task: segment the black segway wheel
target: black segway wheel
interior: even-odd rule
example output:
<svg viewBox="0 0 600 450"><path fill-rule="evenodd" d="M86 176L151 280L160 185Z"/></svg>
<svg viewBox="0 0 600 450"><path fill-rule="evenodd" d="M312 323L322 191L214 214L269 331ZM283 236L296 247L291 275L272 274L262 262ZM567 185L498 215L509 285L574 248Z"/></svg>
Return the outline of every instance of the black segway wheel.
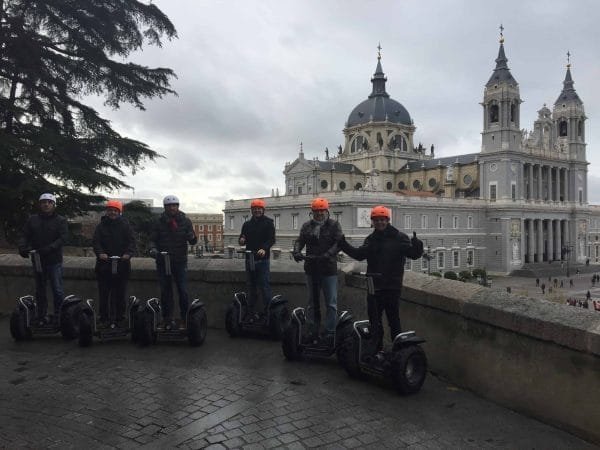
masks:
<svg viewBox="0 0 600 450"><path fill-rule="evenodd" d="M31 338L31 331L27 329L26 318L24 311L20 308L16 308L12 313L10 319L10 328L11 336L17 341L22 341Z"/></svg>
<svg viewBox="0 0 600 450"><path fill-rule="evenodd" d="M138 311L137 316L135 322L136 331L136 335L138 342L141 346L147 346L156 342L156 334L153 328L153 313L145 308L144 310Z"/></svg>
<svg viewBox="0 0 600 450"><path fill-rule="evenodd" d="M341 342L337 350L337 357L340 364L346 371L350 377L360 379L365 378L360 368L359 357L359 337L351 330L341 338Z"/></svg>
<svg viewBox="0 0 600 450"><path fill-rule="evenodd" d="M75 339L79 336L79 332L80 324L79 316L81 313L81 309L79 304L71 304L66 306L61 310L60 317L60 330L62 335L64 339L69 340Z"/></svg>
<svg viewBox="0 0 600 450"><path fill-rule="evenodd" d="M284 333L287 326L290 320L289 312L286 305L280 305L273 308L270 312L270 316L269 320L270 328L270 332L273 339L279 340L283 339Z"/></svg>
<svg viewBox="0 0 600 450"><path fill-rule="evenodd" d="M81 347L87 347L91 345L93 340L93 320L91 312L82 312L79 316L79 331L78 342Z"/></svg>
<svg viewBox="0 0 600 450"><path fill-rule="evenodd" d="M189 318L188 329L188 337L190 345L195 347L202 345L206 337L207 331L207 317L205 309L203 307L199 307L192 311Z"/></svg>
<svg viewBox="0 0 600 450"><path fill-rule="evenodd" d="M286 359L292 361L296 360L300 360L302 356L301 350L299 347L298 333L299 333L298 325L293 321L289 321L283 333L282 342L282 347L283 353Z"/></svg>
<svg viewBox="0 0 600 450"><path fill-rule="evenodd" d="M228 308L226 313L225 322L225 326L228 333L231 337L237 337L241 335L242 331L241 325L239 321L239 306L236 304L231 304Z"/></svg>
<svg viewBox="0 0 600 450"><path fill-rule="evenodd" d="M421 347L417 345L412 345L395 351L392 358L392 381L399 393L404 395L413 394L420 390L425 380L427 372L427 359L425 353Z"/></svg>

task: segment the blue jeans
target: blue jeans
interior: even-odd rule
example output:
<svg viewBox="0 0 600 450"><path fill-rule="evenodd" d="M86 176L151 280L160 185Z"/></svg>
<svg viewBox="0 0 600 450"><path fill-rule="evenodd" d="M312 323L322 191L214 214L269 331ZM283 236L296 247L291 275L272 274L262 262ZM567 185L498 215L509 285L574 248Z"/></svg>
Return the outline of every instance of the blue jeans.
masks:
<svg viewBox="0 0 600 450"><path fill-rule="evenodd" d="M263 260L256 260L254 266L254 271L246 270L246 281L248 293L248 304L249 312L254 312L257 304L258 295L256 291L260 291L263 303L263 309L266 311L268 305L272 297L272 293L270 285L270 259L265 259Z"/></svg>
<svg viewBox="0 0 600 450"><path fill-rule="evenodd" d="M173 309L174 303L173 297L172 280L175 284L178 292L179 299L180 313L181 318L185 321L189 303L187 289L187 261L176 262L170 261L171 271L171 276L165 275L165 266L164 259L160 257L156 261L156 265L158 273L161 292L161 305L163 318L169 320L173 318Z"/></svg>
<svg viewBox="0 0 600 450"><path fill-rule="evenodd" d="M54 314L59 315L64 296L63 283L63 276L62 263L52 265L44 266L43 265L41 273L35 273L36 287L36 300L38 317L41 318L47 315L48 304L46 292L46 286L49 279L51 287L53 296Z"/></svg>
<svg viewBox="0 0 600 450"><path fill-rule="evenodd" d="M307 320L310 330L316 334L319 330L321 321L320 298L320 292L323 291L326 307L325 330L327 334L332 334L335 332L337 320L337 275L327 276L310 275L306 275L309 298L309 304L307 310Z"/></svg>

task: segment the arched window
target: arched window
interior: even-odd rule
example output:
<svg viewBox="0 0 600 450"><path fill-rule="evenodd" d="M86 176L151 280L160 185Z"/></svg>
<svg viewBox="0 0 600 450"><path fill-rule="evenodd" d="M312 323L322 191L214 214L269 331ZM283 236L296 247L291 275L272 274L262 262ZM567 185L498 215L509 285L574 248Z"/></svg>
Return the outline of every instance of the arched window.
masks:
<svg viewBox="0 0 600 450"><path fill-rule="evenodd" d="M389 180L386 184L386 189L388 190L392 190L393 186L393 183L390 181Z"/></svg>
<svg viewBox="0 0 600 450"><path fill-rule="evenodd" d="M565 137L568 135L567 130L568 132L567 121L563 119L559 123L559 136L564 137Z"/></svg>
<svg viewBox="0 0 600 450"><path fill-rule="evenodd" d="M339 189L341 190L345 190L346 188L346 183L344 181L340 181L339 185Z"/></svg>
<svg viewBox="0 0 600 450"><path fill-rule="evenodd" d="M437 182L437 181L434 177L430 178L428 182L430 188L431 186L432 188L436 186Z"/></svg>
<svg viewBox="0 0 600 450"><path fill-rule="evenodd" d="M359 135L352 141L351 146L351 153L360 152L363 148L364 144L366 144L366 141L363 136Z"/></svg>
<svg viewBox="0 0 600 450"><path fill-rule="evenodd" d="M397 149L406 152L408 148L406 140L401 136L401 135L397 134L390 138L388 145L390 149L395 150Z"/></svg>
<svg viewBox="0 0 600 450"><path fill-rule="evenodd" d="M355 190L359 190L362 189L362 184L360 183L356 183L355 188Z"/></svg>
<svg viewBox="0 0 600 450"><path fill-rule="evenodd" d="M516 122L516 103L512 102L510 108L510 121L512 122Z"/></svg>
<svg viewBox="0 0 600 450"><path fill-rule="evenodd" d="M322 189L327 189L328 185L328 184L327 180L321 180L321 183L320 184Z"/></svg>
<svg viewBox="0 0 600 450"><path fill-rule="evenodd" d="M583 133L583 122L584 121L580 120L578 122L578 137L582 137Z"/></svg>
<svg viewBox="0 0 600 450"><path fill-rule="evenodd" d="M414 189L420 189L421 185L421 184L419 180L414 180L413 184L412 184Z"/></svg>
<svg viewBox="0 0 600 450"><path fill-rule="evenodd" d="M496 104L490 104L489 109L489 119L491 123L495 123L499 121L499 106Z"/></svg>
<svg viewBox="0 0 600 450"><path fill-rule="evenodd" d="M398 184L398 189L402 190L406 189L406 186L404 182L402 181L401 180Z"/></svg>

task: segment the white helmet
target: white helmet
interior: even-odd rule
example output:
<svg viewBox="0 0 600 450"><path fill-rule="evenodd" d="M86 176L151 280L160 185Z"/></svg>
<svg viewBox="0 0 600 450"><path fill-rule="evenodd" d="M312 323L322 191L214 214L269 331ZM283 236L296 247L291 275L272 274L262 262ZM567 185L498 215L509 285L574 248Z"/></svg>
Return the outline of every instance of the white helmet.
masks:
<svg viewBox="0 0 600 450"><path fill-rule="evenodd" d="M39 198L39 200L37 201L48 200L56 204L56 196L50 193L43 193Z"/></svg>
<svg viewBox="0 0 600 450"><path fill-rule="evenodd" d="M179 205L179 198L174 195L167 195L163 200L163 205L166 206L171 204L175 204Z"/></svg>

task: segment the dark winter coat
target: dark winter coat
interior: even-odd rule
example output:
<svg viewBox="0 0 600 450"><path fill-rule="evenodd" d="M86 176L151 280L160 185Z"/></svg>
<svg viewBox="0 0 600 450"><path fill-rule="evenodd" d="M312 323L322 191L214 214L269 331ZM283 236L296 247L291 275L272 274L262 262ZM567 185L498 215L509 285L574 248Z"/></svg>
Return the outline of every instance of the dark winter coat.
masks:
<svg viewBox="0 0 600 450"><path fill-rule="evenodd" d="M251 250L255 253L260 249L265 250L265 255L263 259L269 259L271 247L275 244L275 229L273 220L270 217L262 216L258 218L254 217L244 223L240 235L240 239L243 235L245 239L245 245L247 250ZM256 254L254 258L258 258Z"/></svg>
<svg viewBox="0 0 600 450"><path fill-rule="evenodd" d="M136 243L132 228L127 220L120 216L113 220L106 216L102 216L100 223L97 226L93 238L93 249L97 257L96 268L99 269L107 267L111 264L110 260L105 261L99 260L99 255L103 253L109 256L122 256L126 254L133 256L136 250Z"/></svg>
<svg viewBox="0 0 600 450"><path fill-rule="evenodd" d="M423 255L423 242L415 237L409 239L407 235L389 224L383 231L375 231L368 236L361 247L355 248L344 240L340 242L341 249L351 257L358 260L362 260L366 258L368 263L367 272L373 274L379 274L373 277L374 286L376 290L402 290L404 270L406 258L417 259Z"/></svg>
<svg viewBox="0 0 600 450"><path fill-rule="evenodd" d="M315 220L306 221L301 228L299 237L294 246L294 253L300 253L306 245L306 255L313 256L321 256L324 258L314 259L307 259L304 264L305 273L311 275L329 276L337 274L337 254L339 250L338 243L342 236L342 232L341 227L338 222L329 218L320 226Z"/></svg>
<svg viewBox="0 0 600 450"><path fill-rule="evenodd" d="M30 216L25 225L23 236L19 243L19 251L22 256L27 257L27 253L31 250L36 250L39 252L42 266L47 266L62 263L63 259L62 248L68 238L68 229L67 220L62 216L55 213L48 215L39 213L35 215Z"/></svg>
<svg viewBox="0 0 600 450"><path fill-rule="evenodd" d="M171 217L165 211L154 224L150 238L150 249L155 249L159 252L168 252L172 262L182 262L187 261L188 247L188 243L194 246L197 242L197 238L194 232L192 224L189 218L182 212L178 211L175 216Z"/></svg>

